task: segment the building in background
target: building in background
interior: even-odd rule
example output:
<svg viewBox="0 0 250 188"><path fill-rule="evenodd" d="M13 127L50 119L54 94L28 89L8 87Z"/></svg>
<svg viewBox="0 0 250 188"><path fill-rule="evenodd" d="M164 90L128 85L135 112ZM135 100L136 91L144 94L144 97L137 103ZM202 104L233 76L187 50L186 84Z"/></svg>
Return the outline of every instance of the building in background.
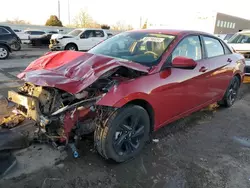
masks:
<svg viewBox="0 0 250 188"><path fill-rule="evenodd" d="M214 29L214 33L217 34L223 34L234 33L238 32L242 30L250 29L250 20L245 19L229 15L221 13L217 13L216 19L216 23Z"/></svg>
<svg viewBox="0 0 250 188"><path fill-rule="evenodd" d="M165 23L160 22L156 20L149 20L148 22L149 28L165 28L178 29L195 30L207 32L209 33L218 35L219 34L230 34L235 33L241 30L250 29L250 20L245 19L217 12L213 12L209 11L207 12L199 12L188 15L186 15L182 17L177 17L170 19L166 20Z"/></svg>

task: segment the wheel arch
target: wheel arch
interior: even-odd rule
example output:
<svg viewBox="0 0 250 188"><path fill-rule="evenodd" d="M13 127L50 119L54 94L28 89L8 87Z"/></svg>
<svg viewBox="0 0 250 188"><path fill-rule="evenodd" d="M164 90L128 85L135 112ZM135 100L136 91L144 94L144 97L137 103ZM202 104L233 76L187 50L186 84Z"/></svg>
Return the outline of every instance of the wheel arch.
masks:
<svg viewBox="0 0 250 188"><path fill-rule="evenodd" d="M242 79L242 78L239 73L236 73L234 76L238 78L240 82L240 86L243 80Z"/></svg>
<svg viewBox="0 0 250 188"><path fill-rule="evenodd" d="M154 110L151 104L145 100L143 99L137 99L130 101L123 106L131 105L131 104L140 106L146 110L149 116L150 120L150 131L152 132L154 131L155 119L155 115Z"/></svg>
<svg viewBox="0 0 250 188"><path fill-rule="evenodd" d="M0 43L0 45L4 46L9 50L7 51L12 52L11 47L8 45L4 43Z"/></svg>
<svg viewBox="0 0 250 188"><path fill-rule="evenodd" d="M78 51L79 49L77 44L73 42L70 42L66 44L64 50L66 50L66 47L69 45L75 45L77 48Z"/></svg>

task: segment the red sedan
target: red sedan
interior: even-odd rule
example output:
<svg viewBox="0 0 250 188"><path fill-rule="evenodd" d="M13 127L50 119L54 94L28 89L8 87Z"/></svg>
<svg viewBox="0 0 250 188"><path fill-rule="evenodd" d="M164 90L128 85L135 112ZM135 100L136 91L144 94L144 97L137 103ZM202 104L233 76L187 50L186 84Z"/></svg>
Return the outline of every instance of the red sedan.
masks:
<svg viewBox="0 0 250 188"><path fill-rule="evenodd" d="M95 144L98 151L103 157L120 162L126 161L140 152L149 138L150 133L167 124L201 109L215 102L227 107L232 106L236 99L238 91L243 80L245 63L242 55L233 52L226 43L214 36L206 33L191 31L167 30L141 30L125 32L104 41L86 53L70 51L52 52L32 62L18 77L26 81L25 85L20 88L18 93L11 91L9 95L9 99L19 104L19 109L28 117L36 120L48 137L58 143L67 143L93 131L94 133ZM26 97L27 103L23 102Z"/></svg>

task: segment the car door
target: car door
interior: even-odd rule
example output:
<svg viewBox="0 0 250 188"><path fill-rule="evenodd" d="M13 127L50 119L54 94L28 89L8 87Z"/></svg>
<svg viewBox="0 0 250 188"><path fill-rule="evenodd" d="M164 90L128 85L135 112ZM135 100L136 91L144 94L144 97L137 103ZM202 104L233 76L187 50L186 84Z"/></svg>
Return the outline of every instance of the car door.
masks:
<svg viewBox="0 0 250 188"><path fill-rule="evenodd" d="M0 41L1 41L10 45L11 45L13 41L12 37L13 38L11 33L6 29L4 27L0 27Z"/></svg>
<svg viewBox="0 0 250 188"><path fill-rule="evenodd" d="M191 111L195 108L198 108L209 101L210 99L208 95L209 91L207 81L209 77L210 71L210 65L202 58L204 57L202 44L199 36L195 35L185 37L180 43L179 43L173 51L169 58L167 63L171 63L175 57L179 56L184 57L191 58L197 62L197 66L193 69L171 68L171 74L165 81L161 90L163 97L161 113L162 111L162 115L166 117L166 119L170 119L174 117L182 114L186 112ZM170 88L169 81L174 80L175 82ZM166 107L169 107L170 105L172 110L168 110L166 115L165 113L166 111Z"/></svg>
<svg viewBox="0 0 250 188"><path fill-rule="evenodd" d="M94 43L93 41L94 45L96 45L104 40L105 40L105 35L103 30L95 30L95 34Z"/></svg>
<svg viewBox="0 0 250 188"><path fill-rule="evenodd" d="M220 40L211 36L202 36L202 40L205 48L205 56L206 56L204 61L208 64L209 64L211 71L208 81L209 94L211 98L215 99L219 97L223 96L224 92L225 92L232 77L234 67L229 66L234 59L234 58L231 52L227 47L227 46L222 44L224 43Z"/></svg>
<svg viewBox="0 0 250 188"><path fill-rule="evenodd" d="M94 47L95 35L95 31L93 30L85 30L80 36L80 40L76 41L78 42L77 46L78 45L79 50L89 50L93 45Z"/></svg>

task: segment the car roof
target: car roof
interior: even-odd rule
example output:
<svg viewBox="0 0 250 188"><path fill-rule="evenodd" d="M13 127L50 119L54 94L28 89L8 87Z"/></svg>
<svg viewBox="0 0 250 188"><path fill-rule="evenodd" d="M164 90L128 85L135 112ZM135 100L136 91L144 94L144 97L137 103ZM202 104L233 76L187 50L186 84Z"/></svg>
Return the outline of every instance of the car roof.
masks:
<svg viewBox="0 0 250 188"><path fill-rule="evenodd" d="M0 27L11 28L11 27L4 25L0 25Z"/></svg>
<svg viewBox="0 0 250 188"><path fill-rule="evenodd" d="M237 33L250 33L250 30L244 30L239 32Z"/></svg>
<svg viewBox="0 0 250 188"><path fill-rule="evenodd" d="M185 30L169 29L142 29L138 30L133 30L129 32L140 32L155 33L167 34L172 35L177 35L175 36L182 35L197 34L201 34L213 36L214 35L205 32L192 30Z"/></svg>
<svg viewBox="0 0 250 188"><path fill-rule="evenodd" d="M81 31L90 30L102 30L104 29L96 28L77 28L73 30L83 30Z"/></svg>

